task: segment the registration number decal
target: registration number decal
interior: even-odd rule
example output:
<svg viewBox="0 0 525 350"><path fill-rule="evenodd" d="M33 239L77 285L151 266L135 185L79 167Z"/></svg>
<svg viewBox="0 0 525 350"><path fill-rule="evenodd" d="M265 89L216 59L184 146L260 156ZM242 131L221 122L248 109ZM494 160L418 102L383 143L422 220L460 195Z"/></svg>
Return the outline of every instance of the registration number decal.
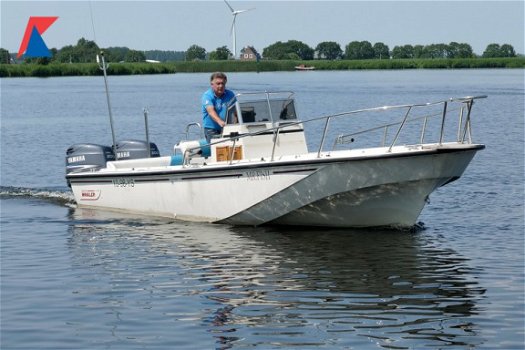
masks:
<svg viewBox="0 0 525 350"><path fill-rule="evenodd" d="M112 184L113 182L114 187L124 188L125 187L134 187L135 185L135 180L132 178L115 178L117 179L112 179Z"/></svg>

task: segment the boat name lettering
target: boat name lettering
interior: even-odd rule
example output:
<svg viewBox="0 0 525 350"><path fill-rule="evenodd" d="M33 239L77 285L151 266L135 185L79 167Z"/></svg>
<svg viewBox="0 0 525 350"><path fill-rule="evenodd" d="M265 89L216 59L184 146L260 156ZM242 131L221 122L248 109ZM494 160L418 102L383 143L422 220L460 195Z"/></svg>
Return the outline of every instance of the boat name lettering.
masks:
<svg viewBox="0 0 525 350"><path fill-rule="evenodd" d="M270 171L268 170L254 170L252 171L247 171L245 174L246 178L247 176L248 181L270 180Z"/></svg>
<svg viewBox="0 0 525 350"><path fill-rule="evenodd" d="M134 187L135 185L135 180L131 178L115 178L117 179L112 179L112 184L113 182L114 187Z"/></svg>

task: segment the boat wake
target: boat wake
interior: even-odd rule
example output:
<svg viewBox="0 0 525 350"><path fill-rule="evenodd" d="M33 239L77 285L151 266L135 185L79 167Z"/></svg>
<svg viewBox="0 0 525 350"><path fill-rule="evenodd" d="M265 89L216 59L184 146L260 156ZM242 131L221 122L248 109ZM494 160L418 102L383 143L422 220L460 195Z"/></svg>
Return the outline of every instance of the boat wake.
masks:
<svg viewBox="0 0 525 350"><path fill-rule="evenodd" d="M73 195L70 191L65 189L47 188L30 188L7 186L0 186L0 199L19 198L31 198L43 200L51 203L74 208L77 206Z"/></svg>

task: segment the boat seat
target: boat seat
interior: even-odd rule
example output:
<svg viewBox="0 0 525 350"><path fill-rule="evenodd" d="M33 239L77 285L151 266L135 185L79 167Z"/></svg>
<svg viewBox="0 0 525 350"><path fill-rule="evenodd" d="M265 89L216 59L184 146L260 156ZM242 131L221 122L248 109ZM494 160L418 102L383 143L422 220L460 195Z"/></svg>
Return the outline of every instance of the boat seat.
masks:
<svg viewBox="0 0 525 350"><path fill-rule="evenodd" d="M242 113L242 119L244 123L250 123L255 122L255 111L253 110L243 110Z"/></svg>

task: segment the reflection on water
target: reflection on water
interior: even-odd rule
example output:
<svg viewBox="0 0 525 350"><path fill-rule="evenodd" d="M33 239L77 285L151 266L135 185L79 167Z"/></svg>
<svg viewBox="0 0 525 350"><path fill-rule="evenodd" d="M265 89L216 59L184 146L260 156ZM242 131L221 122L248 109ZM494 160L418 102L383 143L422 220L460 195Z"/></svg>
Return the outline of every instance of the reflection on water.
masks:
<svg viewBox="0 0 525 350"><path fill-rule="evenodd" d="M148 344L147 336L138 328L146 322L151 327L157 322L169 320L183 327L204 327L216 348L289 347L303 348L311 346L339 347L420 348L476 347L483 342L474 318L478 311L477 303L486 291L476 282L475 273L458 253L436 246L423 232L416 234L392 231L298 230L271 227L246 228L173 222L79 209L71 211L69 246L74 268L82 272L83 282L75 292L83 308L108 308L115 337L128 337L132 334L137 343ZM128 322L135 317L140 317L143 323Z"/></svg>

